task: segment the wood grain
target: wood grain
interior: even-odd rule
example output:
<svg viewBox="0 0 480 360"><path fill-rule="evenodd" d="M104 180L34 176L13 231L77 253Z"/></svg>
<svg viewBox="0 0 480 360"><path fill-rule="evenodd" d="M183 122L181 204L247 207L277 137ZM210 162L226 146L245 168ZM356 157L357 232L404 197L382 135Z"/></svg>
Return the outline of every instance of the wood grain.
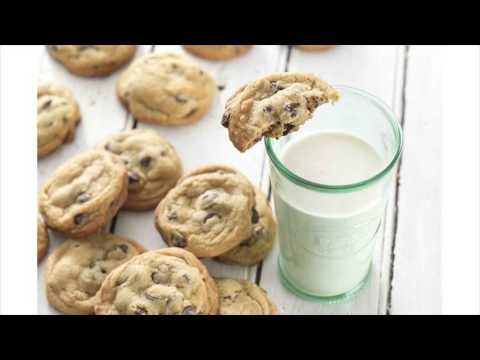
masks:
<svg viewBox="0 0 480 360"><path fill-rule="evenodd" d="M412 46L409 52L405 105L405 122L404 126L405 140L403 158L399 181L397 230L395 236L393 276L390 314L433 314L441 312L441 190L440 186L441 172L441 107L439 102L441 98L440 69L436 47L424 46Z"/></svg>

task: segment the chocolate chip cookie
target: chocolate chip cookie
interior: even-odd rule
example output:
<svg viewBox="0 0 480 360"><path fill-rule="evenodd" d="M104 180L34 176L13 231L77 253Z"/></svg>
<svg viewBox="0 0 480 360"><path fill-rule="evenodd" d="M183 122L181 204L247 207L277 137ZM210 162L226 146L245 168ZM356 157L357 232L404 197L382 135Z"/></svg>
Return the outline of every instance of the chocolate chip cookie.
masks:
<svg viewBox="0 0 480 360"><path fill-rule="evenodd" d="M191 253L185 250L176 248L167 248L163 249L147 252L132 259L119 267L107 276L101 288L99 295L99 303L95 307L95 313L101 315L174 315L217 314L218 310L218 294L215 283L202 263Z"/></svg>
<svg viewBox="0 0 480 360"><path fill-rule="evenodd" d="M47 45L48 52L54 58L60 62L71 72L75 74L88 77L107 76L131 60L136 52L136 45Z"/></svg>
<svg viewBox="0 0 480 360"><path fill-rule="evenodd" d="M215 258L223 262L248 266L256 264L260 262L271 252L275 238L277 226L267 199L265 195L258 189L254 187L255 191L255 204L252 210L252 227L253 225L252 235L247 238L236 247L229 251Z"/></svg>
<svg viewBox="0 0 480 360"><path fill-rule="evenodd" d="M122 208L133 210L145 210L155 208L168 191L174 187L181 175L182 169L180 160L173 146L153 130L143 129L136 129L115 134L99 147L120 157L125 164L128 170L128 198Z"/></svg>
<svg viewBox="0 0 480 360"><path fill-rule="evenodd" d="M335 89L328 84L312 74L294 73L277 73L256 80L242 87L227 101L221 125L228 128L230 140L239 151L244 152L258 142L264 136L278 138L296 130L306 121L311 118L313 113L318 106L327 102L336 102L340 96Z"/></svg>
<svg viewBox="0 0 480 360"><path fill-rule="evenodd" d="M184 49L193 54L202 58L210 60L227 60L241 56L248 52L252 47L252 45L183 45Z"/></svg>
<svg viewBox="0 0 480 360"><path fill-rule="evenodd" d="M217 90L215 83L211 76L197 65L182 55L171 53L150 53L134 61L118 80L117 85L117 94L122 102L137 120L145 122L169 126L178 126L194 123L204 116L209 109Z"/></svg>
<svg viewBox="0 0 480 360"><path fill-rule="evenodd" d="M309 51L321 51L329 49L334 47L337 45L294 45L298 48Z"/></svg>
<svg viewBox="0 0 480 360"><path fill-rule="evenodd" d="M77 240L67 240L49 256L46 271L47 297L50 304L59 311L66 314L94 314L94 305L98 302L97 294L104 280L112 270L139 254L145 251L141 245L133 241L111 234L103 234Z"/></svg>
<svg viewBox="0 0 480 360"><path fill-rule="evenodd" d="M127 169L120 158L106 151L96 151L90 150L73 158L56 170L51 176L44 186L39 197L40 210L48 227L61 232L70 237L77 238L87 236L97 232L113 218L125 201L127 197L128 180Z"/></svg>
<svg viewBox="0 0 480 360"><path fill-rule="evenodd" d="M37 154L38 158L44 157L52 152L64 143L73 140L76 127L80 120L80 110L77 102L70 91L62 87L48 84L50 85L45 85L39 86L37 92Z"/></svg>
<svg viewBox="0 0 480 360"><path fill-rule="evenodd" d="M46 254L48 250L49 244L49 237L47 229L43 219L41 215L39 213L37 216L37 261L39 264Z"/></svg>
<svg viewBox="0 0 480 360"><path fill-rule="evenodd" d="M268 297L266 291L259 287L257 285L246 280L222 279L216 279L217 286L220 300L220 304L219 315L274 315L278 314L278 310Z"/></svg>
<svg viewBox="0 0 480 360"><path fill-rule="evenodd" d="M175 188L172 189L160 203L155 212L155 224L163 239L168 245L187 249L199 257L215 257L230 250L238 245L252 234L252 211L254 204L254 191L248 179L233 170L228 170L223 166L210 166L201 168L180 179Z"/></svg>

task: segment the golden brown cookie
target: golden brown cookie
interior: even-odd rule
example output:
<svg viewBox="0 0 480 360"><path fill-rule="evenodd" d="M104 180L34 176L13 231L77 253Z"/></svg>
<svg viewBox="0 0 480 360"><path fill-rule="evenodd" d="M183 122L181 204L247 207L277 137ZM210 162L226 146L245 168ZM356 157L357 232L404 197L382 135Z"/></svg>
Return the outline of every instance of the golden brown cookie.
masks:
<svg viewBox="0 0 480 360"><path fill-rule="evenodd" d="M334 47L337 45L294 45L298 48L309 51L321 51L329 49Z"/></svg>
<svg viewBox="0 0 480 360"><path fill-rule="evenodd" d="M103 281L112 270L144 251L141 245L133 241L111 234L101 234L82 239L72 240L67 240L48 257L46 275L47 297L50 304L59 311L66 314L94 314L94 306L98 300L98 293Z"/></svg>
<svg viewBox="0 0 480 360"><path fill-rule="evenodd" d="M183 315L206 314L218 314L218 294L215 283L202 263L191 253L185 250L176 248L166 248L145 253L132 259L115 270L106 278L100 290L99 303L95 307L95 313L99 315Z"/></svg>
<svg viewBox="0 0 480 360"><path fill-rule="evenodd" d="M168 191L174 187L181 175L182 169L180 160L173 146L156 132L152 130L144 129L136 129L115 134L102 144L99 147L120 157L125 164L128 170L128 198L122 208L133 210L146 210L155 208Z"/></svg>
<svg viewBox="0 0 480 360"><path fill-rule="evenodd" d="M49 84L45 85L39 86L37 92L37 154L38 158L44 157L52 152L64 143L73 140L76 127L80 121L80 110L77 102L70 91L62 87Z"/></svg>
<svg viewBox="0 0 480 360"><path fill-rule="evenodd" d="M216 279L220 302L219 315L274 315L278 314L277 308L268 297L266 291L259 287L255 284L246 280L241 279L237 280L231 279Z"/></svg>
<svg viewBox="0 0 480 360"><path fill-rule="evenodd" d="M219 255L216 259L226 263L237 264L247 266L253 265L262 261L272 250L276 234L277 225L274 219L272 211L266 197L258 188L255 188L255 204L252 210L252 227L253 225L252 235L247 238L236 247L223 254Z"/></svg>
<svg viewBox="0 0 480 360"><path fill-rule="evenodd" d="M253 46L251 45L183 45L184 49L193 54L202 58L210 60L227 60L241 56L245 54L250 51Z"/></svg>
<svg viewBox="0 0 480 360"><path fill-rule="evenodd" d="M48 250L49 244L49 238L48 231L41 215L39 213L37 216L37 263L41 262L41 261L45 256Z"/></svg>
<svg viewBox="0 0 480 360"><path fill-rule="evenodd" d="M110 74L130 61L136 53L136 45L47 45L48 52L54 58L60 62L71 72L75 74L88 77L105 76Z"/></svg>
<svg viewBox="0 0 480 360"><path fill-rule="evenodd" d="M210 107L217 90L214 80L208 73L183 55L171 53L158 53L147 54L133 62L129 67L120 77L117 83L117 94L122 102L137 120L150 123L169 126L177 126L190 124L196 122L206 114Z"/></svg>
<svg viewBox="0 0 480 360"><path fill-rule="evenodd" d="M53 173L44 186L39 197L40 210L48 227L61 232L70 237L77 238L87 236L97 232L113 218L125 201L127 197L128 180L127 169L119 157L105 151L95 151L91 150L76 156L60 167Z"/></svg>
<svg viewBox="0 0 480 360"><path fill-rule="evenodd" d="M237 246L252 234L252 209L254 205L254 191L249 181L242 175L224 166L211 166L199 168L181 179L160 203L155 212L155 224L165 242L170 246L185 248L199 257L215 257Z"/></svg>
<svg viewBox="0 0 480 360"><path fill-rule="evenodd" d="M242 153L261 140L263 136L278 138L296 130L306 121L310 119L318 106L327 102L334 102L338 100L339 96L338 92L328 84L312 74L296 73L277 73L256 80L242 87L227 101L222 121L222 125L228 129L230 139L235 147Z"/></svg>

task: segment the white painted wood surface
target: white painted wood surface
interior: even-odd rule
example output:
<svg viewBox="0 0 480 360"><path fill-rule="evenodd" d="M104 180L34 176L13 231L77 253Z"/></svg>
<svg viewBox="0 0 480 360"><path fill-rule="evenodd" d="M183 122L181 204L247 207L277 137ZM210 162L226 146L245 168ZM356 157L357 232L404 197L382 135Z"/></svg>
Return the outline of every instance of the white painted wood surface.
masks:
<svg viewBox="0 0 480 360"><path fill-rule="evenodd" d="M230 143L226 131L220 124L225 101L235 90L246 82L275 71L294 70L313 72L333 84L342 84L361 88L378 96L393 107L399 118L403 118L404 46L340 46L330 51L313 53L293 49L289 51L287 46L257 46L247 55L238 59L222 62L207 61L188 55L213 75L218 85L225 87L218 94L210 112L197 124L180 128L170 128L134 122L115 97L115 83L122 70L104 79L88 79L71 75L44 52L41 62L39 82L51 81L69 87L78 99L82 112L82 120L73 143L62 146L59 150L38 162L38 184L39 188L55 168L71 157L95 145L113 133L138 126L153 128L170 141L176 148L183 162L185 173L198 166L215 163L231 165L239 169L267 193L269 189L268 168L263 146L259 144L245 154L238 153ZM393 190L390 203L386 211L387 219L382 239L378 242L374 257L374 272L370 285L350 303L334 305L319 305L298 299L283 288L279 281L276 264L278 251L277 246L259 268L223 265L214 261L204 261L213 276L255 279L266 289L283 314L368 314L438 312L440 308L440 279L439 275L440 247L439 231L440 215L436 210L440 205L439 172L439 121L435 99L436 73L430 69L432 57L430 48L414 47L410 50L413 60L408 63L407 110L405 115L406 131L406 153L400 170L402 181L398 194L398 213L396 204L397 194ZM112 228L114 232L141 242L148 250L166 246L153 226L153 211L139 213L120 211ZM38 280L38 309L40 314L56 314L45 300L44 261L39 265ZM180 45L142 45L137 55L150 51L171 51L185 53ZM54 234L49 253L62 241L61 236ZM432 162L431 171L421 165Z"/></svg>
<svg viewBox="0 0 480 360"><path fill-rule="evenodd" d="M441 171L441 80L438 47L414 46L410 49L407 75L404 122L405 138L405 146L399 181L397 224L394 270L391 301L391 312L398 314L435 314L441 311L441 209L441 189L440 185Z"/></svg>

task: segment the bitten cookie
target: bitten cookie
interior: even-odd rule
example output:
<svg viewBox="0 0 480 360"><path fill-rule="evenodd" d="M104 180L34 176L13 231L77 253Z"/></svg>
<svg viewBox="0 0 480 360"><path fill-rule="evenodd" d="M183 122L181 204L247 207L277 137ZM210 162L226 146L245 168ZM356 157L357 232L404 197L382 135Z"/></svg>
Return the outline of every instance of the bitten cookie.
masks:
<svg viewBox="0 0 480 360"><path fill-rule="evenodd" d="M71 72L75 74L88 77L107 76L131 60L135 54L136 50L136 45L47 45L48 52L54 58L60 62Z"/></svg>
<svg viewBox="0 0 480 360"><path fill-rule="evenodd" d="M278 314L278 310L268 297L266 291L259 287L257 285L246 280L222 279L216 279L220 302L219 315L274 315Z"/></svg>
<svg viewBox="0 0 480 360"><path fill-rule="evenodd" d="M258 189L254 187L255 191L255 204L252 210L252 227L253 225L252 235L244 240L238 246L227 252L217 257L216 259L226 263L237 264L247 266L256 264L260 262L271 252L275 238L277 226L267 199L265 195Z"/></svg>
<svg viewBox="0 0 480 360"><path fill-rule="evenodd" d="M193 54L202 58L210 60L227 60L241 56L245 54L251 50L252 45L183 45L184 49Z"/></svg>
<svg viewBox="0 0 480 360"><path fill-rule="evenodd" d="M203 167L179 180L176 187L172 189L160 203L155 212L155 224L163 239L168 245L187 249L199 257L214 257L224 253L235 247L252 234L252 209L254 205L254 192L250 183L244 176L232 171L227 171L221 166L214 170L209 167L208 173Z"/></svg>
<svg viewBox="0 0 480 360"><path fill-rule="evenodd" d="M80 110L77 102L70 91L60 86L48 85L43 85L38 87L37 94L37 154L38 158L44 157L52 152L64 143L73 140L76 127L80 120Z"/></svg>
<svg viewBox="0 0 480 360"><path fill-rule="evenodd" d="M106 151L88 151L73 158L56 170L51 176L44 186L39 197L40 210L48 227L61 232L70 237L76 238L88 236L98 231L112 219L126 200L128 184L127 169L120 158Z"/></svg>
<svg viewBox="0 0 480 360"><path fill-rule="evenodd" d="M133 241L111 234L102 234L79 240L67 240L50 255L47 262L46 281L47 299L52 306L61 312L67 314L94 314L94 306L98 300L97 294L104 280L112 270L139 254L145 251L141 245Z"/></svg>
<svg viewBox="0 0 480 360"><path fill-rule="evenodd" d="M258 142L264 136L278 138L296 130L306 121L311 118L313 113L318 106L327 102L336 102L340 96L335 89L312 74L294 73L277 73L254 81L242 87L227 101L221 125L228 128L230 140L239 151L244 152Z"/></svg>
<svg viewBox="0 0 480 360"><path fill-rule="evenodd" d="M37 262L39 263L45 256L48 250L49 244L49 237L47 229L42 217L39 213L37 216Z"/></svg>
<svg viewBox="0 0 480 360"><path fill-rule="evenodd" d="M321 51L329 49L334 47L337 45L294 45L298 48L309 51Z"/></svg>
<svg viewBox="0 0 480 360"><path fill-rule="evenodd" d="M218 294L215 283L202 263L192 254L186 250L175 248L166 248L160 250L150 251L134 258L116 269L105 279L99 294L99 303L95 307L95 313L99 315L173 315L218 314Z"/></svg>
<svg viewBox="0 0 480 360"><path fill-rule="evenodd" d="M117 94L122 102L137 120L145 122L169 126L187 125L196 122L206 114L210 107L217 90L215 83L210 75L184 56L172 53L150 53L134 61L120 77L117 83Z"/></svg>
<svg viewBox="0 0 480 360"><path fill-rule="evenodd" d="M155 208L168 191L174 187L181 175L182 169L180 160L173 146L153 130L141 129L136 129L115 134L98 147L119 156L125 164L128 170L128 196L123 208L133 210L145 210Z"/></svg>

